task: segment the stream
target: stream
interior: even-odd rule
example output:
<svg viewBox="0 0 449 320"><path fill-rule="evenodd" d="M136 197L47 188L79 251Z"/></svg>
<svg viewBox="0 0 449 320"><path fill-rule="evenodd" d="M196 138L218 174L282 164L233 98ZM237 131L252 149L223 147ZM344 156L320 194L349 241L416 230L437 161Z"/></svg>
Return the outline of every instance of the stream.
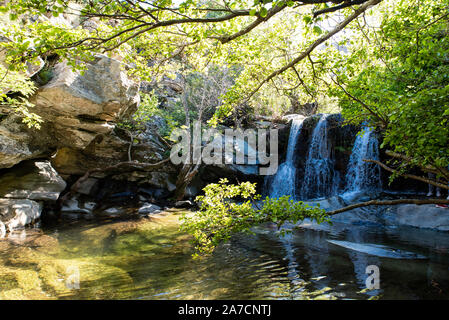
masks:
<svg viewBox="0 0 449 320"><path fill-rule="evenodd" d="M172 210L149 218L132 221L81 221L55 226L43 226L14 232L0 242L0 298L7 299L292 299L449 299L449 238L446 233L403 227L387 227L340 224L316 226L307 224L280 238L275 227L266 225L255 228L255 235L238 234L229 242L219 246L211 256L192 260L192 247L189 236L179 232L179 218L182 211ZM337 245L327 240L381 245L413 253L427 258L389 258L378 256L376 248L363 252ZM366 268L370 265L378 266L380 273L380 289L366 290Z"/></svg>

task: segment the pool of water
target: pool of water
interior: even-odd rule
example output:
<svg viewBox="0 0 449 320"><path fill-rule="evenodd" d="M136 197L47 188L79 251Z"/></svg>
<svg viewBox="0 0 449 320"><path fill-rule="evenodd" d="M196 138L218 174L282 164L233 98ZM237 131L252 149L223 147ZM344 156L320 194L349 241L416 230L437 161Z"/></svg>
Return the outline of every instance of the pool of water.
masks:
<svg viewBox="0 0 449 320"><path fill-rule="evenodd" d="M449 299L449 234L410 228L391 228L337 224L319 227L306 225L283 237L279 237L276 229L268 224L255 229L256 235L236 235L230 242L218 247L213 255L195 260L191 258L192 250L189 236L178 232L180 211L171 211L151 218L135 221L79 222L50 227L33 228L10 234L6 239L0 240L0 298L7 299L263 299ZM327 240L343 240L348 242L378 244L423 255L428 259L399 259L385 258L335 245ZM368 276L365 268L370 265L376 265L379 269L380 289L367 290L365 282Z"/></svg>

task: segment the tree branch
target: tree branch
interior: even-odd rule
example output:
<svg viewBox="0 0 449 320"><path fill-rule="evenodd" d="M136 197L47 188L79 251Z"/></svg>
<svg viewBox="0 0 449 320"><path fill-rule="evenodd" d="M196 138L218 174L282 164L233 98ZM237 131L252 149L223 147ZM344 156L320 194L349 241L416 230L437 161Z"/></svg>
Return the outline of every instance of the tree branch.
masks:
<svg viewBox="0 0 449 320"><path fill-rule="evenodd" d="M330 216L358 208L363 207L375 205L387 205L410 204L422 205L427 204L449 204L449 200L445 199L398 199L394 200L372 200L351 205L335 210L326 213Z"/></svg>
<svg viewBox="0 0 449 320"><path fill-rule="evenodd" d="M255 21L247 26L241 30L231 35L219 37L215 37L223 44L225 44L239 37L248 33L262 23L266 21L276 14L278 13L287 7L285 3L284 5L280 6L274 6L276 7L270 9L267 14L266 17L262 17L259 15Z"/></svg>
<svg viewBox="0 0 449 320"><path fill-rule="evenodd" d="M283 67L273 72L256 86L256 88L252 91L250 93L245 100L244 103L248 102L251 97L259 91L261 87L275 77L281 74L294 66L304 59L317 47L341 31L351 22L368 9L368 8L381 2L383 0L370 0L366 2L358 8L349 16L344 20L338 24L335 28L327 33L316 40L304 51L297 57L289 63Z"/></svg>
<svg viewBox="0 0 449 320"><path fill-rule="evenodd" d="M410 174L398 172L398 171L389 167L383 163L379 161L375 160L362 160L370 163L374 163L378 165L389 172L396 173L403 177L413 179L419 181L436 186L437 187L449 190L449 185L445 184L426 178Z"/></svg>
<svg viewBox="0 0 449 320"><path fill-rule="evenodd" d="M315 11L313 14L314 19L315 18L319 15L326 13L334 12L347 7L364 3L369 0L354 0L352 1L344 2L344 3L339 5L323 9Z"/></svg>
<svg viewBox="0 0 449 320"><path fill-rule="evenodd" d="M424 166L419 166L420 169L426 172L428 172L433 173L438 175L442 174L446 179L449 179L449 171L444 168L437 168L430 166L422 167ZM412 165L413 165L413 160L412 158L402 154L388 150L386 150L385 153L386 155L403 160Z"/></svg>

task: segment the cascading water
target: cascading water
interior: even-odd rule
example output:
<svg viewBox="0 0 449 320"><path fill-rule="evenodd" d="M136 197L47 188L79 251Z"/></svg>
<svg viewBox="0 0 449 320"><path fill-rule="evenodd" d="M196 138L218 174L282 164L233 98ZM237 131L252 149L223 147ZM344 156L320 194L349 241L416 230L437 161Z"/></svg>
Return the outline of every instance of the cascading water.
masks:
<svg viewBox="0 0 449 320"><path fill-rule="evenodd" d="M379 166L373 163L366 163L363 159L379 160L379 151L378 140L372 128L365 127L357 136L353 148L348 167L348 171L346 177L346 184L345 193L357 193L367 191L377 191L381 189L380 169Z"/></svg>
<svg viewBox="0 0 449 320"><path fill-rule="evenodd" d="M270 188L270 197L275 198L286 195L290 195L293 200L295 197L295 181L296 169L293 162L294 155L297 139L301 131L302 126L303 122L303 118L299 118L297 119L293 119L290 131L288 143L286 159L285 162L280 165L278 170L272 181Z"/></svg>
<svg viewBox="0 0 449 320"><path fill-rule="evenodd" d="M301 199L310 199L329 196L337 192L339 181L339 174L334 169L334 162L331 157L332 151L328 138L328 114L321 115L321 117L313 132L306 163L304 178L301 191Z"/></svg>

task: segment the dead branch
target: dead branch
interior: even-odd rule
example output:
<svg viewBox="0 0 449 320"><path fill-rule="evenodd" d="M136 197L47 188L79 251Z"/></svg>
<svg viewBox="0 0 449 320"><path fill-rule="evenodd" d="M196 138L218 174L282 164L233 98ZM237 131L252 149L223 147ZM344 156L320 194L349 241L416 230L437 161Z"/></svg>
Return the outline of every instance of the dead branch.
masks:
<svg viewBox="0 0 449 320"><path fill-rule="evenodd" d="M363 207L375 205L387 205L410 204L422 205L427 204L449 204L449 200L445 199L398 199L394 200L372 200L351 205L335 210L326 213L330 216L358 208Z"/></svg>
<svg viewBox="0 0 449 320"><path fill-rule="evenodd" d="M389 167L383 163L379 161L375 160L370 160L364 159L363 161L371 163L374 163L378 165L389 172L396 173L403 177L412 179L426 183L441 188L449 190L449 186L446 184L444 184L434 180L418 176L410 174L398 172L398 171L394 169Z"/></svg>

